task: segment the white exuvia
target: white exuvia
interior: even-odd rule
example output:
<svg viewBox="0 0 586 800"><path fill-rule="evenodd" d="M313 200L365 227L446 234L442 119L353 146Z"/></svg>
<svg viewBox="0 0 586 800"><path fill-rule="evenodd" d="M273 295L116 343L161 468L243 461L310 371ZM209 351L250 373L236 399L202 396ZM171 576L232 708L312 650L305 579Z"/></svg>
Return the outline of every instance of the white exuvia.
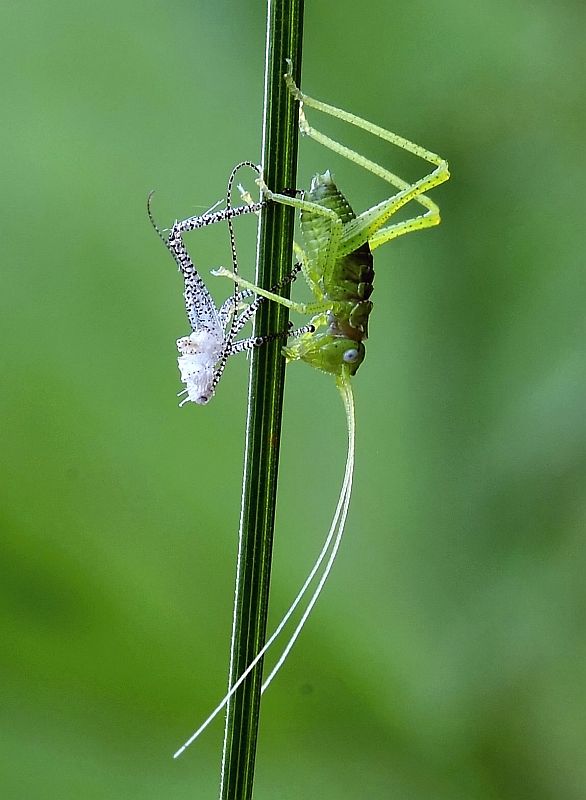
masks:
<svg viewBox="0 0 586 800"><path fill-rule="evenodd" d="M214 394L216 367L220 359L225 342L224 331L213 332L203 329L193 331L190 335L177 339L178 363L182 381L186 388L179 394L186 395L180 403L180 407L188 402L192 402L203 405L209 401Z"/></svg>
<svg viewBox="0 0 586 800"><path fill-rule="evenodd" d="M246 196L244 205L233 207L231 203L232 188L235 176L241 167L249 167L259 175L259 168L250 162L243 162L234 168L229 179L226 198L226 208L220 211L213 211L214 207L204 214L175 221L169 232L168 236L164 236L155 223L150 209L151 193L148 198L147 209L151 223L176 262L184 281L184 296L186 312L191 328L191 333L177 340L179 370L185 387L178 396L186 395L180 402L180 407L189 402L204 405L212 398L229 356L239 352L246 352L264 342L268 338L252 337L236 341L236 336L253 316L263 299L257 297L247 304L242 301L254 294L235 286L232 295L218 307L190 257L183 240L185 233L219 222L227 222L230 238L233 271L237 273L238 269L232 220L238 216L260 212L264 202L254 203L250 195Z"/></svg>

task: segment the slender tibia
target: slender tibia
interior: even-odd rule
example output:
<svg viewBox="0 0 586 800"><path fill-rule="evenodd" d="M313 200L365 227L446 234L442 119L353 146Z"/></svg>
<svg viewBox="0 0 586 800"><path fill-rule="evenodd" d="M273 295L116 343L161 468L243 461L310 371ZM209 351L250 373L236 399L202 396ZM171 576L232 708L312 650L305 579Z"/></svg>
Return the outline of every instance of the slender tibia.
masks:
<svg viewBox="0 0 586 800"><path fill-rule="evenodd" d="M291 94L300 101L299 122L301 132L345 158L376 175L400 190L398 194L362 214L354 221L346 226L339 255L344 255L367 240L375 247L395 237L411 231L432 226L439 223L439 211L437 205L423 193L449 179L448 163L438 155L396 134L346 111L322 102L302 93L293 80L291 63L288 59L288 71L284 77ZM385 168L327 136L309 125L304 113L303 106L309 107L358 127L435 165L436 169L414 184L410 184ZM391 226L382 233L377 233L389 217L403 205L413 200L427 209L424 214L397 226Z"/></svg>
<svg viewBox="0 0 586 800"><path fill-rule="evenodd" d="M170 231L169 239L176 235L205 227L212 224L229 220L245 214L259 212L262 208L264 204L262 201L251 205L246 204L242 206L231 207L219 211L198 216L194 216L181 221L176 221Z"/></svg>
<svg viewBox="0 0 586 800"><path fill-rule="evenodd" d="M450 173L439 167L435 171L411 185L407 184L406 188L390 198L363 212L355 219L347 223L344 228L344 233L340 247L339 254L341 256L351 252L364 242L369 241L374 237L388 219L397 211L412 200L424 197L423 193L431 188L448 179ZM431 223L427 222L409 229L411 230L439 223L439 210L436 204L426 198L424 204L429 210L417 220L433 219ZM378 245L383 242L379 240Z"/></svg>
<svg viewBox="0 0 586 800"><path fill-rule="evenodd" d="M267 298L257 296L255 300L249 305L245 309L235 321L233 328L234 335L238 333L256 312L258 308ZM277 292L285 286L295 281L301 269L301 263L296 263L291 270L281 281L271 288L271 292ZM252 289L248 289L241 293L241 297L249 296L256 293Z"/></svg>
<svg viewBox="0 0 586 800"><path fill-rule="evenodd" d="M304 315L310 315L317 314L331 308L331 302L326 303L320 302L306 304L296 302L267 290L261 288L246 280L223 267L211 271L214 276L229 278L242 287L250 290L263 297Z"/></svg>
<svg viewBox="0 0 586 800"><path fill-rule="evenodd" d="M305 95L296 85L292 76L292 62L287 59L289 69L285 76L285 80L290 92L301 104L349 123L422 158L427 161L438 166L444 162L441 156L418 145L407 139L351 113ZM315 131L306 124L306 129L301 121L300 124L301 132L312 137Z"/></svg>
<svg viewBox="0 0 586 800"><path fill-rule="evenodd" d="M373 250L391 240L407 233L435 226L440 223L440 219L439 208L421 216L382 228L369 239L369 247Z"/></svg>

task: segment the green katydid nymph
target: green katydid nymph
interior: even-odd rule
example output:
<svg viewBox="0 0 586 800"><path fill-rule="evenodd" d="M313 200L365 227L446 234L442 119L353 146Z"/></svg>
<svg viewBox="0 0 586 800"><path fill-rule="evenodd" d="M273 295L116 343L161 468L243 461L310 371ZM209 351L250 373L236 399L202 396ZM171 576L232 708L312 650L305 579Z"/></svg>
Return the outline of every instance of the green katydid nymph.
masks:
<svg viewBox="0 0 586 800"><path fill-rule="evenodd" d="M229 278L239 287L311 318L305 331L282 349L288 361L304 361L314 368L333 375L344 403L348 434L348 447L345 471L337 506L327 538L312 569L289 610L257 656L235 683L220 704L175 755L179 755L189 746L220 711L275 640L305 595L325 562L317 583L302 615L286 646L261 687L264 692L285 660L318 598L330 572L343 535L351 493L354 466L355 426L354 404L351 380L364 360L369 317L373 307L371 300L374 276L372 251L383 244L407 233L437 225L440 221L439 208L425 193L449 179L448 164L440 156L400 136L350 113L312 98L302 93L293 80L290 60L284 77L289 91L299 101L299 130L334 152L383 179L397 190L395 194L357 215L336 185L329 170L315 176L309 189L299 197L271 190L260 177L258 182L264 202L274 202L299 209L303 247L295 244L295 255L314 299L307 303L296 302L253 284L234 272L221 268L213 274ZM313 109L346 122L419 157L433 165L432 171L413 183L408 183L383 167L309 126L304 109ZM411 201L421 207L418 215L396 222L390 222L391 216ZM243 192L244 201L251 203L250 195Z"/></svg>

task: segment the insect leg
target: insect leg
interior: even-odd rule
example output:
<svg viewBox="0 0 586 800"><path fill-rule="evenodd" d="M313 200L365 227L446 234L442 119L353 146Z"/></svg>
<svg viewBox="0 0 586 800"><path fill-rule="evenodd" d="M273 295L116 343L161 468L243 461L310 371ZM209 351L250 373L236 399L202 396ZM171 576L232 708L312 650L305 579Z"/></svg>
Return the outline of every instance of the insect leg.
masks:
<svg viewBox="0 0 586 800"><path fill-rule="evenodd" d="M369 237L369 245L372 250L387 242L404 234L414 231L432 227L440 223L439 209L436 213L431 211L418 217L413 218L391 225L383 227Z"/></svg>
<svg viewBox="0 0 586 800"><path fill-rule="evenodd" d="M287 338L291 335L290 330L267 335L262 337L252 337L236 342L234 338L244 325L254 314L260 304L265 298L257 297L255 301L248 306L238 318L233 318L228 334L224 339L225 345L214 372L210 388L213 393L222 375L229 356L256 348L269 341L281 338ZM239 291L238 296L234 295L227 300L221 308L218 315L223 319L223 328L227 324L227 320L236 307L243 295L250 295L254 293L251 289L247 289L243 292ZM278 290L288 283L294 281L301 267L297 263L288 275L278 284L274 288ZM240 281L239 277L233 273L229 273ZM308 332L314 326L306 326Z"/></svg>
<svg viewBox="0 0 586 800"><path fill-rule="evenodd" d="M225 330L229 318L230 324L225 338L227 349L229 349L237 332L235 315L241 301L241 288L235 283L233 289L233 313L220 321ZM260 176L260 169L250 161L244 161L235 166L229 176L226 193L226 210L232 209L232 191L235 178L240 169L244 167L249 167L256 172L257 176ZM238 275L238 264L233 220L228 218L227 223L229 234L229 239L231 252L232 268L234 273ZM246 204L251 209L254 205L252 198L248 198Z"/></svg>
<svg viewBox="0 0 586 800"><path fill-rule="evenodd" d="M437 170L412 184L404 184L405 188L392 197L363 212L345 225L340 250L340 256L351 252L367 240L372 249L389 240L403 233L434 226L440 223L439 207L422 193L438 184ZM412 200L416 200L428 209L424 214L401 223L384 228L384 223L397 211ZM394 233L388 237L385 233L392 229ZM450 174L446 172L446 177L441 178L440 182L447 179Z"/></svg>
<svg viewBox="0 0 586 800"><path fill-rule="evenodd" d="M205 215L194 216L181 221L176 221L171 229L171 235L178 233L183 233L202 228L215 223L227 221L248 213L258 213L262 208L265 202L261 201L251 205L247 204L241 206L231 207L215 212L206 213Z"/></svg>
<svg viewBox="0 0 586 800"><path fill-rule="evenodd" d="M286 331L279 332L262 336L252 337L235 342L228 347L228 355L249 351L275 339L283 339L297 338L308 333L314 333L316 329L315 325L310 324L294 329L291 323Z"/></svg>
<svg viewBox="0 0 586 800"><path fill-rule="evenodd" d="M306 95L297 87L292 77L292 62L287 59L289 69L284 77L289 90L294 97L300 102L300 106L310 107L360 128L437 166L443 166L447 164L441 156L407 139L349 112ZM351 155L347 155L345 147L337 142L326 137L327 144L320 139L324 135L308 125L304 113L300 113L300 128L302 133L316 139L331 149L353 160L358 154L350 151ZM343 152L337 149L342 148Z"/></svg>
<svg viewBox="0 0 586 800"><path fill-rule="evenodd" d="M297 312L306 315L311 315L326 311L332 308L332 302L299 303L283 297L271 291L263 289L222 267L212 271L213 276L229 278L244 288L249 289L262 297L266 298Z"/></svg>
<svg viewBox="0 0 586 800"><path fill-rule="evenodd" d="M448 163L438 155L394 133L343 110L312 98L302 93L294 83L291 72L291 63L288 59L289 70L284 77L290 92L300 101L300 130L326 147L376 175L400 190L399 195L387 201L388 205L381 204L359 216L357 220L349 224L348 230L352 232L352 237L345 235L340 255L346 254L365 241L370 239L383 224L401 206L413 199L427 210L421 217L416 218L420 222L409 226L403 225L390 238L412 230L428 227L439 223L439 210L436 204L423 193L449 179ZM435 165L436 169L420 181L411 185L376 163L327 136L309 125L304 113L303 106L310 107L354 125ZM382 240L374 239L376 247L388 239L383 236ZM397 198L402 199L401 203L397 204Z"/></svg>
<svg viewBox="0 0 586 800"><path fill-rule="evenodd" d="M289 329L287 336L289 338L297 338L308 333L315 333L317 327L311 323L295 329Z"/></svg>
<svg viewBox="0 0 586 800"><path fill-rule="evenodd" d="M254 301L245 307L235 323L236 328L234 332L237 334L248 321L253 317L261 303L266 299L262 297L258 297L252 289L245 289L240 292L240 300L246 299L252 296L256 296ZM224 328L229 317L236 310L234 296L232 295L223 303L219 310L219 318ZM296 280L298 274L302 269L301 263L296 263L288 274L277 284L270 289L274 292L279 291L282 287Z"/></svg>
<svg viewBox="0 0 586 800"><path fill-rule="evenodd" d="M255 336L232 343L228 349L228 354L231 355L236 353L248 351L276 339L283 339L296 338L308 333L315 333L315 325L308 324L297 329L293 329L292 323L289 323L287 330L262 336ZM259 298L259 302L265 300L265 298Z"/></svg>
<svg viewBox="0 0 586 800"><path fill-rule="evenodd" d="M268 200L292 207L302 211L311 212L326 218L330 225L330 230L322 259L320 259L319 272L327 274L333 267L337 257L344 229L343 223L336 212L320 204L302 199L298 199L289 195L271 191L261 178L258 182L264 197ZM313 277L307 270L307 261L302 258L301 262L304 268L304 276L313 292L316 288L316 283ZM296 248L302 253L301 248Z"/></svg>
<svg viewBox="0 0 586 800"><path fill-rule="evenodd" d="M187 314L192 330L196 330L200 327L213 325L216 317L216 309L212 298L205 284L199 275L187 251L180 235L165 237L155 222L151 208L151 203L154 191L150 191L147 200L147 214L155 230L175 260L184 280L185 285L184 296Z"/></svg>
<svg viewBox="0 0 586 800"><path fill-rule="evenodd" d="M369 159L307 126L308 134L325 146L331 149L381 178L400 190L396 195L359 215L356 219L348 223L345 228L340 251L340 255L346 254L371 238L400 207L413 200L420 204L426 211L418 218L426 221L417 227L428 227L438 224L440 220L438 206L423 193L449 179L447 163L443 161L430 173L415 183L410 184Z"/></svg>
<svg viewBox="0 0 586 800"><path fill-rule="evenodd" d="M242 352L246 352L261 346L270 341L277 339L287 338L289 334L288 330L276 333L268 334L264 336L251 337L232 343L228 349L228 354L231 355Z"/></svg>
<svg viewBox="0 0 586 800"><path fill-rule="evenodd" d="M236 328L235 333L239 332L242 328L256 312L259 306L266 298L258 295L255 300L246 308L238 318L235 324ZM285 286L295 281L302 268L300 263L296 263L291 270L281 281L271 288L271 292L276 293ZM241 296L246 296L255 293L251 290L246 290L241 293Z"/></svg>
<svg viewBox="0 0 586 800"><path fill-rule="evenodd" d="M188 314L193 330L202 325L218 324L217 313L214 301L192 262L187 251L182 238L183 233L202 228L214 223L229 221L236 217L260 210L263 204L260 202L253 205L246 205L235 207L229 207L223 210L176 221L172 227L165 243L172 254L187 283L187 275L194 290L190 292L194 301Z"/></svg>
<svg viewBox="0 0 586 800"><path fill-rule="evenodd" d="M151 207L153 192L148 195L147 204L147 212L150 220L157 233L171 253L185 281L185 290L184 294L187 314L192 330L196 330L204 326L214 326L218 324L216 306L204 282L197 271L188 253L182 238L183 233L210 225L218 222L222 222L247 213L254 213L262 208L262 203L240 206L176 221L170 230L168 237L164 237L153 218Z"/></svg>

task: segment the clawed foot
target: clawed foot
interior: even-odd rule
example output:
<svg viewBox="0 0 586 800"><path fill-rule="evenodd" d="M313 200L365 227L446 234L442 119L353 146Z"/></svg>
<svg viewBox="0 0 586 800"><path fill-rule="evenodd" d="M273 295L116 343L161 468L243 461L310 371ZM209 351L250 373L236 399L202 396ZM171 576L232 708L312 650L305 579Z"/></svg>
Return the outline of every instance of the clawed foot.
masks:
<svg viewBox="0 0 586 800"><path fill-rule="evenodd" d="M286 61L288 67L287 72L283 75L288 89L293 96L301 103L303 103L303 94L297 86L293 78L292 71L293 67L291 59L287 58Z"/></svg>
<svg viewBox="0 0 586 800"><path fill-rule="evenodd" d="M266 200L272 200L274 195L274 194L269 188L262 177L261 177L256 180L257 185L258 185L262 195Z"/></svg>
<svg viewBox="0 0 586 800"><path fill-rule="evenodd" d="M300 133L303 135L308 135L311 129L309 124L306 118L302 105L300 105L299 112L299 121L298 121Z"/></svg>
<svg viewBox="0 0 586 800"><path fill-rule="evenodd" d="M223 267L219 267L210 271L212 275L218 277L227 277L232 279L235 277L234 273L230 271Z"/></svg>
<svg viewBox="0 0 586 800"><path fill-rule="evenodd" d="M254 205L255 202L250 193L242 184L238 184L238 189L241 199L248 205Z"/></svg>

